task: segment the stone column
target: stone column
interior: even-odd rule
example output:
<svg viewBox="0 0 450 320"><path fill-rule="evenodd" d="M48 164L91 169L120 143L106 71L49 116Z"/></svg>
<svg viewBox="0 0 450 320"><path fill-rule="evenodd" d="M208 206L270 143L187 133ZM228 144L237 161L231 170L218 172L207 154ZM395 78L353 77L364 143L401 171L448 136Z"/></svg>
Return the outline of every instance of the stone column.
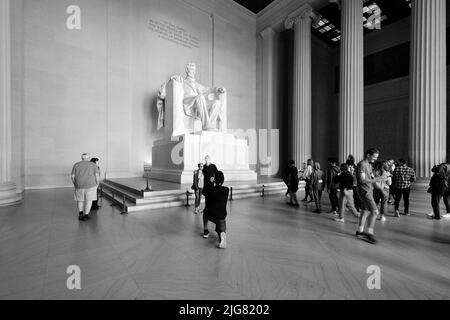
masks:
<svg viewBox="0 0 450 320"><path fill-rule="evenodd" d="M434 165L445 162L446 158L446 61L446 0L412 0L412 20L411 63L410 126L410 142L409 149L411 164L415 168L418 178L431 178L431 170Z"/></svg>
<svg viewBox="0 0 450 320"><path fill-rule="evenodd" d="M364 75L363 12L363 2L360 0L341 0L341 47L340 70L340 91L339 128L339 161L344 162L349 154L354 155L357 160L361 160L364 156Z"/></svg>
<svg viewBox="0 0 450 320"><path fill-rule="evenodd" d="M275 48L275 31L269 27L265 29L260 33L262 40L262 60L263 66L262 71L262 90L263 94L262 99L262 106L263 110L262 115L262 129L272 129L274 106L274 70Z"/></svg>
<svg viewBox="0 0 450 320"><path fill-rule="evenodd" d="M10 0L0 0L0 206L10 205L19 202L22 196L17 193L15 184L11 180L11 153L12 155L11 127L11 40Z"/></svg>
<svg viewBox="0 0 450 320"><path fill-rule="evenodd" d="M312 126L312 89L311 84L312 80L311 71L311 29L312 19L317 18L310 5L304 5L288 16L285 22L286 29L294 28L294 69L293 112L292 119L293 123L292 142L293 140L292 152L293 158L299 168L303 162L312 157L312 134L311 130Z"/></svg>
<svg viewBox="0 0 450 320"><path fill-rule="evenodd" d="M274 86L275 70L275 39L276 33L270 26L260 33L262 40L262 101L261 99L262 106L261 129L266 130L270 133L273 128L275 104L275 90ZM271 143L266 149L261 150L261 143L258 147L260 156L259 159L259 171L262 176L269 176L277 173L272 172L272 167L269 159L273 158L271 147ZM272 158L267 156L272 155Z"/></svg>

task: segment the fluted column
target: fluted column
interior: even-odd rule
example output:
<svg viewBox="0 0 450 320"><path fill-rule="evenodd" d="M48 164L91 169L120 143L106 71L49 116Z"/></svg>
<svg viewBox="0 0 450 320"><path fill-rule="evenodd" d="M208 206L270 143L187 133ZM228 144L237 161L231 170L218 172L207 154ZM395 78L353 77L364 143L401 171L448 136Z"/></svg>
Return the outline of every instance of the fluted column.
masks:
<svg viewBox="0 0 450 320"><path fill-rule="evenodd" d="M363 11L363 1L359 0L341 0L341 47L340 70L340 91L339 128L339 160L344 162L349 154L354 155L358 161L364 157L364 76Z"/></svg>
<svg viewBox="0 0 450 320"><path fill-rule="evenodd" d="M292 139L293 143L292 148L292 157L296 164L300 165L312 156L312 134L311 130L312 112L312 89L311 84L312 80L311 71L311 28L312 20L315 16L311 6L304 5L287 17L285 24L286 29L294 28L294 64L293 113L292 117L293 125Z"/></svg>
<svg viewBox="0 0 450 320"><path fill-rule="evenodd" d="M275 53L275 39L276 33L270 26L260 33L262 40L262 98L261 102L262 106L261 129L267 129L269 133L272 128L273 130L273 120L275 109L275 91L274 83ZM272 172L272 169L277 170L277 168L272 168L271 164L262 163L264 162L260 157L260 174L264 176L268 176L276 174L278 172ZM274 150L271 150L272 145L270 143L267 149L267 154L273 155Z"/></svg>
<svg viewBox="0 0 450 320"><path fill-rule="evenodd" d="M262 72L263 70L262 78L263 90L262 105L263 109L262 116L262 129L272 129L272 125L274 108L274 70L275 48L275 31L269 27L265 29L260 33L262 40L262 59L263 65Z"/></svg>
<svg viewBox="0 0 450 320"><path fill-rule="evenodd" d="M446 46L446 0L412 0L412 30L411 53L411 71L410 132L410 144L409 148L412 166L416 169L416 173L419 178L431 178L431 169L435 165L446 161Z"/></svg>
<svg viewBox="0 0 450 320"><path fill-rule="evenodd" d="M11 47L10 0L0 0L0 206L9 205L17 202L21 200L21 195L17 194L15 184L11 182L11 156L12 152L11 129Z"/></svg>

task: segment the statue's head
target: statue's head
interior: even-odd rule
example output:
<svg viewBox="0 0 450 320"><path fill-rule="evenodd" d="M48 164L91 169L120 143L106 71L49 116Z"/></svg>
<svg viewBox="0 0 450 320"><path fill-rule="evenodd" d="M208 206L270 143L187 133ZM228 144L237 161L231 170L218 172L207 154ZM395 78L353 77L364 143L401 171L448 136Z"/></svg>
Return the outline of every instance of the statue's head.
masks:
<svg viewBox="0 0 450 320"><path fill-rule="evenodd" d="M81 157L83 161L90 161L90 157L91 158L89 153L83 153Z"/></svg>
<svg viewBox="0 0 450 320"><path fill-rule="evenodd" d="M188 65L187 63L186 69L186 73L188 77L195 78L196 72L196 64L194 63L189 63Z"/></svg>

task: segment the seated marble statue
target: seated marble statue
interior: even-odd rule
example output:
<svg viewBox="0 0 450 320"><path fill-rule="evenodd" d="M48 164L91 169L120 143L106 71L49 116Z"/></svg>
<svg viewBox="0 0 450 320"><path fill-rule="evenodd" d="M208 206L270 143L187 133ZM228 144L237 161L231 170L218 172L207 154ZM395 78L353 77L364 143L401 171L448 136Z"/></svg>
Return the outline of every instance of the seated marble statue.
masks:
<svg viewBox="0 0 450 320"><path fill-rule="evenodd" d="M222 109L227 107L222 105L220 96L227 93L225 88L208 88L198 83L195 77L196 75L196 63L189 63L186 67L186 78L178 77L172 77L172 80L177 81L183 84L184 93L183 102L183 108L186 116L201 120L203 129L205 131L217 131L221 130L221 123L226 121L226 110Z"/></svg>

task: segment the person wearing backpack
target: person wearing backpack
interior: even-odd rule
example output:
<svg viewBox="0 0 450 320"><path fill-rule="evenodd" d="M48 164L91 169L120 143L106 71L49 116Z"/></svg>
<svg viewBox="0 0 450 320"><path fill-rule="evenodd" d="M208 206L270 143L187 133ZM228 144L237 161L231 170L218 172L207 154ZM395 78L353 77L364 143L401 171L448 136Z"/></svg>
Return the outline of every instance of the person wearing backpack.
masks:
<svg viewBox="0 0 450 320"><path fill-rule="evenodd" d="M450 219L450 164L443 163L432 168L433 175L430 181L430 187L427 192L431 194L431 202L433 209L433 213L427 215L428 218L433 220ZM440 210L440 205L441 199L443 199L448 213L441 217Z"/></svg>
<svg viewBox="0 0 450 320"><path fill-rule="evenodd" d="M289 205L296 207L299 207L299 205L296 194L298 191L299 187L299 183L298 170L295 166L295 162L294 160L290 160L289 162L289 166L287 170L285 180L288 187L289 192L290 196L290 200Z"/></svg>

